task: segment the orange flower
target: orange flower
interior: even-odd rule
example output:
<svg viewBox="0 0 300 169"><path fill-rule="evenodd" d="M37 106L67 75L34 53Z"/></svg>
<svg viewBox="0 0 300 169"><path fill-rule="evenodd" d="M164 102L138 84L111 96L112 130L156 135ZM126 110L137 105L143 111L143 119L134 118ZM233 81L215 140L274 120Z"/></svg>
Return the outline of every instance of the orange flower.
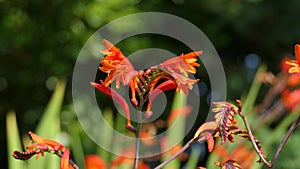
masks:
<svg viewBox="0 0 300 169"><path fill-rule="evenodd" d="M157 144L157 140L156 140L155 136L157 133L157 127L153 124L155 123L145 123L144 125L143 123L140 133L140 139L142 143L146 146L152 146L156 144Z"/></svg>
<svg viewBox="0 0 300 169"><path fill-rule="evenodd" d="M255 159L256 153L255 151L248 148L247 147L246 145L241 145L237 146L230 154L224 147L220 145L215 146L215 150L213 152L217 154L221 159L222 163L226 163L228 161L233 160L239 162L241 166L242 166L246 169L250 169L252 166Z"/></svg>
<svg viewBox="0 0 300 169"><path fill-rule="evenodd" d="M188 90L193 88L194 83L198 82L200 80L198 79L191 79L187 77L185 77L177 73L171 73L170 75L172 76L177 84L177 89L175 90L179 92L181 91L186 95L188 95Z"/></svg>
<svg viewBox="0 0 300 169"><path fill-rule="evenodd" d="M102 66L99 67L100 70L104 72L109 74L107 78L105 79L104 84L107 86L113 82L115 79L116 83L116 85L117 89L120 85L121 82L122 84L123 85L127 85L131 79L135 76L137 72L135 71L133 67L129 61L118 48L117 48L110 42L104 39L103 38L103 43L106 49L107 50L102 50L101 52L106 55L102 60L101 63Z"/></svg>
<svg viewBox="0 0 300 169"><path fill-rule="evenodd" d="M46 145L55 150L61 150L63 152L67 149L61 144L53 140L46 139L41 137L30 131L28 133L33 141L34 141L38 144L42 145ZM27 147L31 150L31 148L34 149L34 147L30 146Z"/></svg>
<svg viewBox="0 0 300 169"><path fill-rule="evenodd" d="M171 156L177 153L182 147L181 145L176 145L171 147L168 145L168 141L169 142L167 137L162 137L160 141L161 152L162 152L168 156ZM188 154L185 152L183 152L178 156L176 158L182 161L186 161L188 157Z"/></svg>
<svg viewBox="0 0 300 169"><path fill-rule="evenodd" d="M177 91L181 91L182 90L187 96L188 92L188 89L190 89L194 86L192 85L200 80L198 79L191 79L188 77L188 73L193 73L195 75L196 71L195 67L199 67L201 65L195 61L197 61L197 56L202 54L202 51L198 51L196 52L191 52L187 54L183 54L177 57L175 57L161 63L159 68L163 69L163 70L167 71L167 72L177 84Z"/></svg>
<svg viewBox="0 0 300 169"><path fill-rule="evenodd" d="M132 168L134 164L134 158L129 158L130 156L133 157L135 152L135 147L130 147L127 149L122 150L121 154L115 158L114 158L110 164L110 169L116 169L123 165L129 167L127 168ZM138 169L150 169L150 167L148 165L141 161L138 161Z"/></svg>
<svg viewBox="0 0 300 169"><path fill-rule="evenodd" d="M187 54L183 54L177 57L172 58L160 64L161 68L169 70L173 72L180 73L187 75L187 71L188 72L195 74L196 72L196 71L195 67L199 67L201 65L195 61L197 61L197 59L196 57L202 54L202 51L198 51L196 52L191 52Z"/></svg>
<svg viewBox="0 0 300 169"><path fill-rule="evenodd" d="M291 68L289 68L288 72L291 73L299 73L300 71L300 65L299 67L300 61L300 45L298 44L296 44L295 47L295 52L296 60L290 60L286 61L286 65L287 64L291 66Z"/></svg>
<svg viewBox="0 0 300 169"><path fill-rule="evenodd" d="M106 169L106 165L104 160L98 156L97 155L93 155L94 154L90 155L86 155L85 158L85 169Z"/></svg>
<svg viewBox="0 0 300 169"><path fill-rule="evenodd" d="M291 111L298 106L299 106L300 100L300 89L295 90L291 91L290 91L287 89L282 92L282 101L284 105L288 111Z"/></svg>
<svg viewBox="0 0 300 169"><path fill-rule="evenodd" d="M185 105L185 106L178 108L170 112L169 116L167 120L167 125L169 126L173 125L172 124L178 117L183 116L188 116L192 110L191 106L189 105Z"/></svg>
<svg viewBox="0 0 300 169"><path fill-rule="evenodd" d="M31 145L27 147L27 151L26 152L14 151L13 156L14 158L22 160L26 160L30 159L33 155L37 155L36 158L37 158L41 155L43 156L45 151L46 152L53 153L61 157L60 169L69 169L78 168L74 163L70 164L70 151L61 144L53 140L49 140L41 137L37 135L30 131L28 132L33 141L37 143Z"/></svg>

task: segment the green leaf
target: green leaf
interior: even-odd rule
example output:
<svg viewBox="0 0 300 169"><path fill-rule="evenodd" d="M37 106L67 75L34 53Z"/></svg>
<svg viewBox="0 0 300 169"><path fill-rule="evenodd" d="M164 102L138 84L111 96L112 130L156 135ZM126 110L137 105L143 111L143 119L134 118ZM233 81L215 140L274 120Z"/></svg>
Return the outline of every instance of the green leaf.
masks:
<svg viewBox="0 0 300 169"><path fill-rule="evenodd" d="M189 169L193 169L197 168L198 160L200 155L201 149L201 147L199 146L194 146L189 157L189 159L187 163L187 168Z"/></svg>
<svg viewBox="0 0 300 169"><path fill-rule="evenodd" d="M177 145L183 145L183 141L184 137L186 117L183 115L179 115L172 123L167 130L167 142L166 149L169 149ZM187 101L187 97L182 93L180 92L176 92L175 95L172 106L172 108L171 112L177 109L179 109L185 106ZM168 164L163 168L180 168L180 163L181 163L179 159L174 159ZM163 155L163 159L164 161L170 158L171 154L167 153L166 153Z"/></svg>
<svg viewBox="0 0 300 169"><path fill-rule="evenodd" d="M84 151L82 146L82 142L80 136L80 130L81 130L79 122L76 121L68 126L68 131L70 135L70 145L72 153L74 157L74 159L76 163L79 168L84 168L85 164L84 159Z"/></svg>
<svg viewBox="0 0 300 169"><path fill-rule="evenodd" d="M103 111L103 116L105 121L102 125L101 136L102 134L102 145L104 145L104 147L108 147L112 146L111 144L113 140L113 130L107 128L109 128L109 124L112 128L114 124L113 113L111 109L107 109ZM100 147L98 147L97 152L98 155L108 163L111 161L111 154L107 151L103 149ZM106 122L107 124L104 123Z"/></svg>
<svg viewBox="0 0 300 169"><path fill-rule="evenodd" d="M258 69L251 86L249 91L246 97L242 103L243 103L243 112L248 116L253 108L258 94L261 86L261 82L255 80L259 74L260 74L266 71L267 69L266 65L262 64Z"/></svg>
<svg viewBox="0 0 300 169"><path fill-rule="evenodd" d="M53 94L48 104L38 125L35 133L40 136L48 139L57 140L58 137L60 133L60 118L61 108L63 103L66 84L66 80L60 80L57 85ZM59 168L60 160L60 158L55 155L49 154L45 154L45 157L41 157L37 160L35 159L31 159L28 161L29 167L30 168L53 169L55 169Z"/></svg>
<svg viewBox="0 0 300 169"><path fill-rule="evenodd" d="M7 138L7 142L8 160L8 169L26 169L27 167L26 162L21 160L17 160L12 157L12 154L14 150L22 151L23 147L22 146L21 140L19 136L19 132L17 123L16 116L15 112L8 112L7 117L6 115L6 120Z"/></svg>

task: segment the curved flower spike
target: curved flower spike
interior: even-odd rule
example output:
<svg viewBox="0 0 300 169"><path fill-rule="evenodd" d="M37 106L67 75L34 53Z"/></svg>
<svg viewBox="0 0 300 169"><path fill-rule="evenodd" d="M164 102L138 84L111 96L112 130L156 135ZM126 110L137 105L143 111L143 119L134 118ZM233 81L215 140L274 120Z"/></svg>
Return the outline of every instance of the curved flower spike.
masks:
<svg viewBox="0 0 300 169"><path fill-rule="evenodd" d="M107 86L113 82L115 79L116 83L116 84L117 89L120 85L121 82L123 86L124 85L127 85L129 82L137 73L134 69L130 62L124 54L110 42L105 39L103 39L103 43L106 49L107 50L101 50L102 53L106 55L102 60L101 63L102 66L99 67L100 70L106 73L108 73L108 77L106 78L104 82L105 86Z"/></svg>
<svg viewBox="0 0 300 169"><path fill-rule="evenodd" d="M74 163L73 166L70 163L70 151L61 144L53 140L46 139L37 135L30 131L28 133L33 141L36 143L27 147L26 146L27 150L26 152L14 151L13 153L13 157L17 159L23 160L27 160L31 158L33 155L37 155L36 158L37 158L41 155L43 156L45 151L46 152L53 153L61 157L60 168L61 169L68 169L72 168L77 167Z"/></svg>
<svg viewBox="0 0 300 169"><path fill-rule="evenodd" d="M298 44L296 44L295 47L295 54L296 60L289 60L285 62L286 64L291 66L288 71L290 73L299 73L300 71L300 65L299 67L300 61L300 45Z"/></svg>
<svg viewBox="0 0 300 169"><path fill-rule="evenodd" d="M212 108L212 112L218 113L215 116L216 121L217 125L217 128L221 136L222 140L222 144L226 144L228 140L233 140L229 138L231 134L229 132L231 128L235 123L235 120L234 115L239 113L239 108L232 104L228 102L213 102L214 106L214 108Z"/></svg>
<svg viewBox="0 0 300 169"><path fill-rule="evenodd" d="M63 152L65 152L66 148L61 144L53 140L46 139L37 135L34 133L30 131L28 133L33 141L37 143L38 144L42 144L52 147L55 151L60 150ZM31 148L30 146L29 148Z"/></svg>
<svg viewBox="0 0 300 169"><path fill-rule="evenodd" d="M104 81L100 81L100 84L98 83L91 82L90 84L96 88L98 90L109 97L114 99L121 107L124 111L126 115L127 120L127 124L126 128L131 131L134 132L135 132L135 130L133 126L131 125L130 116L130 112L129 107L126 101L121 95L111 88L106 86L103 82Z"/></svg>

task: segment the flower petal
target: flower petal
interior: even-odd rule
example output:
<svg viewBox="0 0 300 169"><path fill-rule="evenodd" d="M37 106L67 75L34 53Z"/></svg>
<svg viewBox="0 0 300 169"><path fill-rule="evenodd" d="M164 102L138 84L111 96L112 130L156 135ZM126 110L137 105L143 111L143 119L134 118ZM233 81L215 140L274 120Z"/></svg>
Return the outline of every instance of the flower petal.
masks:
<svg viewBox="0 0 300 169"><path fill-rule="evenodd" d="M177 85L174 81L170 80L168 80L160 84L156 87L155 88L151 93L149 96L149 102L151 102L152 104L153 101L157 96L158 95L163 92L166 91L174 89L178 86Z"/></svg>
<svg viewBox="0 0 300 169"><path fill-rule="evenodd" d="M96 88L98 90L109 97L114 99L121 107L124 111L126 115L127 121L127 125L129 126L125 127L131 130L133 130L134 129L131 124L130 117L130 112L129 107L126 101L121 95L111 88L104 85L104 84L101 80L101 84L92 82L90 84Z"/></svg>
<svg viewBox="0 0 300 169"><path fill-rule="evenodd" d="M295 55L296 59L300 64L300 45L298 44L296 44L295 47Z"/></svg>
<svg viewBox="0 0 300 169"><path fill-rule="evenodd" d="M59 150L64 151L65 149L65 147L61 144L53 140L46 139L41 137L30 131L28 133L32 139L34 141L39 144L45 144L53 148L55 148L55 150Z"/></svg>
<svg viewBox="0 0 300 169"><path fill-rule="evenodd" d="M194 136L194 138L200 137L198 136L205 131L210 130L216 130L217 126L217 125L216 121L208 121L210 122L206 122L199 127Z"/></svg>
<svg viewBox="0 0 300 169"><path fill-rule="evenodd" d="M107 87L112 81L116 80L117 89L119 86L121 82L122 84L123 85L127 85L131 79L135 76L136 72L130 62L124 54L110 42L104 39L103 38L103 43L106 49L106 50L101 51L106 55L103 59L102 57L101 66L98 68L102 71L109 74L109 76L105 79L105 83Z"/></svg>
<svg viewBox="0 0 300 169"><path fill-rule="evenodd" d="M60 169L69 169L69 163L70 153L69 149L66 149L61 158L60 167Z"/></svg>

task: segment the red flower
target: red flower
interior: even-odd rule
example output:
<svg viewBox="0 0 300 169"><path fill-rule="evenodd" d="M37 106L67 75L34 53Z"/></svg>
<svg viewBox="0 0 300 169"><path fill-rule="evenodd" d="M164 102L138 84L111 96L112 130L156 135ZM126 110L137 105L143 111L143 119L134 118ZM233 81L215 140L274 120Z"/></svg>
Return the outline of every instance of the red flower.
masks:
<svg viewBox="0 0 300 169"><path fill-rule="evenodd" d="M60 169L66 169L73 168L73 167L77 168L77 167L74 163L73 166L70 164L70 151L61 144L53 140L49 140L41 137L37 135L30 131L29 130L29 134L33 141L37 143L31 145L27 147L27 151L26 152L14 151L13 156L14 158L22 160L26 160L30 159L33 155L37 155L36 158L38 158L41 154L43 157L45 151L46 152L47 152L56 154L61 157Z"/></svg>
<svg viewBox="0 0 300 169"><path fill-rule="evenodd" d="M105 79L104 84L107 86L113 82L115 79L117 89L120 85L121 82L123 86L124 85L127 85L131 79L135 76L137 72L136 72L128 59L123 54L123 53L110 42L104 39L103 38L103 43L106 49L107 50L102 50L101 52L106 55L102 60L101 63L102 66L99 67L100 70L104 72L109 74L107 78Z"/></svg>
<svg viewBox="0 0 300 169"><path fill-rule="evenodd" d="M130 130L131 131L135 131L135 130L131 124L130 118L130 114L129 107L125 99L119 94L116 91L109 87L105 86L105 85L101 80L99 85L99 83L95 83L91 82L90 84L100 91L106 95L111 98L113 97L117 103L121 106L124 111L126 115L127 120L127 124L126 128Z"/></svg>
<svg viewBox="0 0 300 169"><path fill-rule="evenodd" d="M98 156L96 155L86 155L85 158L85 169L106 169L106 165L104 160Z"/></svg>
<svg viewBox="0 0 300 169"><path fill-rule="evenodd" d="M300 99L300 89L295 90L291 91L290 91L287 89L282 92L282 99L283 103L288 111L292 111L295 112L293 111L298 105L299 107Z"/></svg>
<svg viewBox="0 0 300 169"><path fill-rule="evenodd" d="M300 61L300 45L298 44L296 44L295 47L295 52L296 60L290 60L286 61L286 65L287 64L291 66L291 68L289 68L288 72L291 73L299 73L300 71L300 65L299 67Z"/></svg>

